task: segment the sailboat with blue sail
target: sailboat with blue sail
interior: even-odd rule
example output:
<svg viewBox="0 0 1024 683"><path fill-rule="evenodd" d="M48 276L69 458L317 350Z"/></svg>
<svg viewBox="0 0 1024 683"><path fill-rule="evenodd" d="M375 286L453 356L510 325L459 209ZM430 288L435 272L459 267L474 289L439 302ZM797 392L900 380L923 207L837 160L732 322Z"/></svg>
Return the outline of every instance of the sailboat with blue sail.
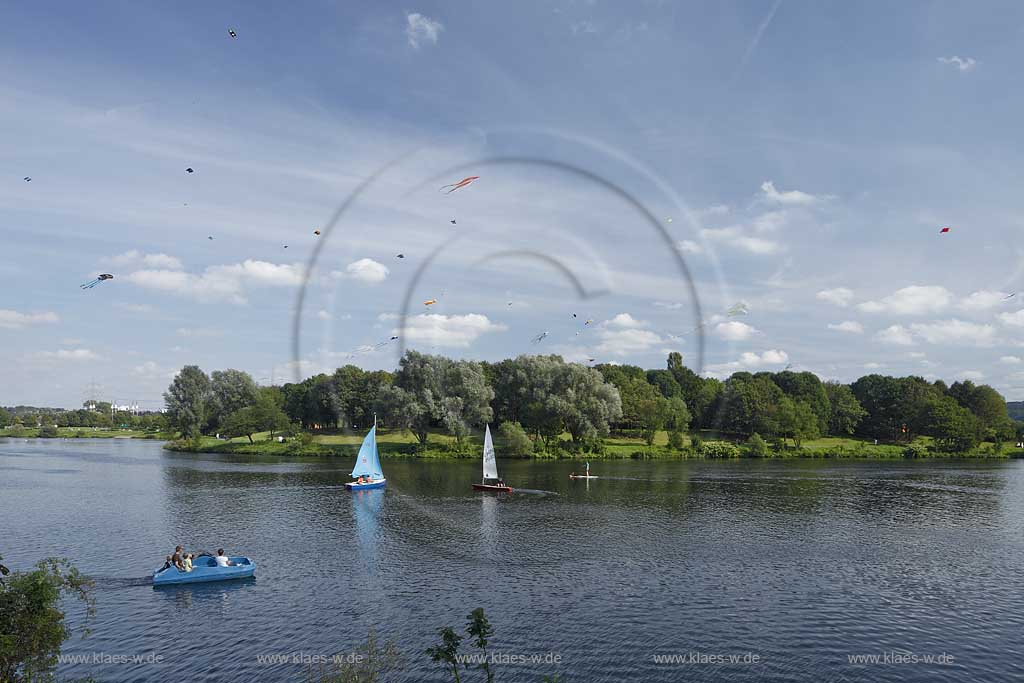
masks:
<svg viewBox="0 0 1024 683"><path fill-rule="evenodd" d="M379 455L376 442L376 417L374 425L363 441L357 456L355 465L351 474L354 481L345 484L345 488L351 491L370 489L385 488L386 480L383 475L379 459Z"/></svg>

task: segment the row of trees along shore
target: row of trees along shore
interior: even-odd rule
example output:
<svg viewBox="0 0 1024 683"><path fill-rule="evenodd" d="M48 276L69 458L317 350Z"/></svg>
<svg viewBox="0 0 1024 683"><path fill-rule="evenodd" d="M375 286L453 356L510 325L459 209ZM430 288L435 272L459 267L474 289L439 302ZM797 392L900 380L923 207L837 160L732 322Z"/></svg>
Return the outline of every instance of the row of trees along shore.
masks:
<svg viewBox="0 0 1024 683"><path fill-rule="evenodd" d="M608 435L642 438L650 447L659 431L668 432L668 450L700 449L703 430L710 430L721 440L747 443L748 450L768 449L766 439L780 449L826 436L848 437L923 448L921 436L938 452L967 453L989 440L998 452L1005 441L1019 439L1021 424L1009 419L1004 398L990 386L964 381L950 385L917 377L864 376L851 384L824 382L811 372L737 372L724 381L700 376L684 365L680 353L670 353L664 369L645 370L637 366L608 364L589 367L551 355L523 356L494 363L458 360L408 350L396 371L367 371L351 365L295 383L260 388L247 373L236 370L215 371L209 376L196 366L184 366L164 395L171 425L188 440L209 434L250 437L262 432L291 434L322 430L369 428L375 413L383 427L411 432L425 449L431 432L444 431L453 437L456 451L468 452L467 434L487 423L496 424L512 455L559 451L601 453ZM684 435L695 434L688 448Z"/></svg>

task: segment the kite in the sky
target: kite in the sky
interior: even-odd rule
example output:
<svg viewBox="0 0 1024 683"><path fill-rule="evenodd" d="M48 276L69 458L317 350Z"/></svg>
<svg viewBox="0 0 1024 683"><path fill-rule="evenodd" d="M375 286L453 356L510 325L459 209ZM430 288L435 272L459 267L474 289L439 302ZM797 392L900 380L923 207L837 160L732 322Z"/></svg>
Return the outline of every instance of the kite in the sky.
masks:
<svg viewBox="0 0 1024 683"><path fill-rule="evenodd" d="M214 239L213 236L208 236L208 240L212 241Z"/></svg>
<svg viewBox="0 0 1024 683"><path fill-rule="evenodd" d="M94 279L79 286L84 289L90 289L94 287L98 284L103 281L109 280L115 277L111 274L107 273L103 273L98 276Z"/></svg>
<svg viewBox="0 0 1024 683"><path fill-rule="evenodd" d="M400 253L396 255L396 258L403 259L405 258L404 254Z"/></svg>
<svg viewBox="0 0 1024 683"><path fill-rule="evenodd" d="M951 229L950 227L941 227L939 233L942 234L949 233Z"/></svg>
<svg viewBox="0 0 1024 683"><path fill-rule="evenodd" d="M1002 301L1006 301L1009 300L1017 295L1017 292L1014 292L1007 295L1002 298Z"/></svg>
<svg viewBox="0 0 1024 683"><path fill-rule="evenodd" d="M545 331L532 339L532 343L538 343L544 340L549 334L549 332Z"/></svg>
<svg viewBox="0 0 1024 683"><path fill-rule="evenodd" d="M237 38L237 34L236 33L233 29L229 29L228 33L231 38L235 39Z"/></svg>
<svg viewBox="0 0 1024 683"><path fill-rule="evenodd" d="M321 233L322 232L318 229L316 230L314 230L313 234L319 236Z"/></svg>
<svg viewBox="0 0 1024 683"><path fill-rule="evenodd" d="M468 185L479 178L479 176L471 176L463 179L456 183L443 186L438 191L443 191L447 189L447 193L451 193Z"/></svg>
<svg viewBox="0 0 1024 683"><path fill-rule="evenodd" d="M283 248L286 249L288 248L288 245L283 245Z"/></svg>
<svg viewBox="0 0 1024 683"><path fill-rule="evenodd" d="M28 176L26 176L23 178L25 182L31 182L32 178Z"/></svg>
<svg viewBox="0 0 1024 683"><path fill-rule="evenodd" d="M194 173L194 169L190 167L189 167L185 169L187 173L191 174Z"/></svg>
<svg viewBox="0 0 1024 683"><path fill-rule="evenodd" d="M428 306L429 306L433 305L437 303L437 299L429 299L425 301L424 300L423 305Z"/></svg>
<svg viewBox="0 0 1024 683"><path fill-rule="evenodd" d="M673 219L670 217L666 217L666 219L665 219L667 223L672 223Z"/></svg>
<svg viewBox="0 0 1024 683"><path fill-rule="evenodd" d="M456 220L455 219L451 219L450 223L454 225L456 224Z"/></svg>

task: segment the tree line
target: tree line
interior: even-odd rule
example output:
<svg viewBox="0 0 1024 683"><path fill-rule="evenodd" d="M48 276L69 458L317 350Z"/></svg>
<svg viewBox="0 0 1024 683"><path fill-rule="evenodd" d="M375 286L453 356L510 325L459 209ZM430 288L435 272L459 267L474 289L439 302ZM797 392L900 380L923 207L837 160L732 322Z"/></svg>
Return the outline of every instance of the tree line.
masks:
<svg viewBox="0 0 1024 683"><path fill-rule="evenodd" d="M652 444L658 431L668 432L669 448L682 449L686 433L706 429L735 440L766 439L797 445L824 436L856 437L909 445L919 436L931 436L939 451L968 452L984 440L998 443L1018 437L1020 424L1008 418L1005 401L992 387L963 381L950 385L917 377L865 376L850 384L826 382L810 372L738 372L723 380L701 376L685 366L680 353L670 353L665 368L648 370L632 365L601 364L593 367L567 362L557 355L525 355L492 363L460 360L408 350L395 371L367 371L352 365L282 386L259 387L247 373L237 370L216 371L208 376L196 366L185 366L164 394L171 424L187 438L216 433L229 436L330 429L368 429L375 416L387 427L411 431L423 446L433 431L445 431L461 446L469 432L488 423L500 425L500 434L523 452L568 448L583 451L600 450L602 439L612 434L639 437Z"/></svg>

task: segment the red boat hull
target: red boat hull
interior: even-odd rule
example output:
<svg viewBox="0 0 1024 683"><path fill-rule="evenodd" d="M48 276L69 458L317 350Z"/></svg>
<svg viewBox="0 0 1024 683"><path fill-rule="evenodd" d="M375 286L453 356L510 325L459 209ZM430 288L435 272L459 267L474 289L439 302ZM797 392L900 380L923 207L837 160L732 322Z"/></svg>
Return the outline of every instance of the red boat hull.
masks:
<svg viewBox="0 0 1024 683"><path fill-rule="evenodd" d="M497 492L505 492L510 493L513 491L512 487L508 486L487 485L474 483L472 485L473 489L477 490Z"/></svg>

